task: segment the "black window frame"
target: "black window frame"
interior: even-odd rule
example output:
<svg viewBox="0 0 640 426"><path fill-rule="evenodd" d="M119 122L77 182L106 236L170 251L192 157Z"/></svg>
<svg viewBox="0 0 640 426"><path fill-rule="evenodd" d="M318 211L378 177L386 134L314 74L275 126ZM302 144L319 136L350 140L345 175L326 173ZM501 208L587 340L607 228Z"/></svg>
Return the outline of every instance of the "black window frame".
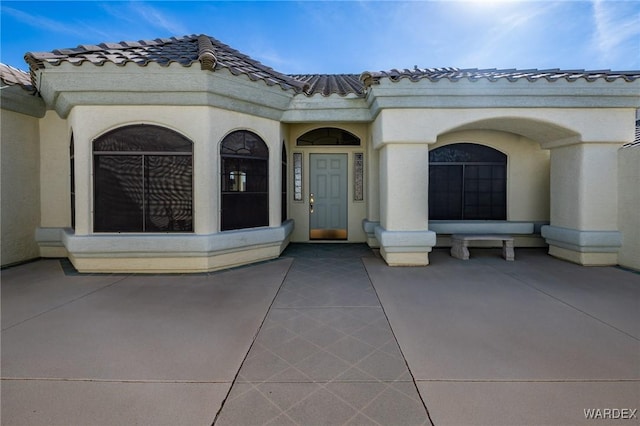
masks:
<svg viewBox="0 0 640 426"><path fill-rule="evenodd" d="M254 228L269 226L269 150L267 145L260 136L248 130L237 130L228 134L220 143L220 205L220 230L225 231Z"/></svg>
<svg viewBox="0 0 640 426"><path fill-rule="evenodd" d="M296 141L296 146L342 146L346 147L353 146L361 146L361 139L352 133L342 129L333 127L321 127L309 131L298 137Z"/></svg>
<svg viewBox="0 0 640 426"><path fill-rule="evenodd" d="M189 139L175 131L158 125L136 124L119 127L110 131L93 140L93 230L97 233L193 233L193 144Z"/></svg>
<svg viewBox="0 0 640 426"><path fill-rule="evenodd" d="M288 166L287 168L288 160L286 146L285 141L282 141L281 176L281 214L281 222L285 222L288 218L287 213L287 198Z"/></svg>
<svg viewBox="0 0 640 426"><path fill-rule="evenodd" d="M76 197L75 190L75 157L74 136L72 131L70 139L69 153L70 177L70 210L71 228L75 231L76 221L76 212L75 201Z"/></svg>
<svg viewBox="0 0 640 426"><path fill-rule="evenodd" d="M508 159L507 155L492 147L473 143L457 143L446 145L429 151L429 220L507 220L507 169Z"/></svg>

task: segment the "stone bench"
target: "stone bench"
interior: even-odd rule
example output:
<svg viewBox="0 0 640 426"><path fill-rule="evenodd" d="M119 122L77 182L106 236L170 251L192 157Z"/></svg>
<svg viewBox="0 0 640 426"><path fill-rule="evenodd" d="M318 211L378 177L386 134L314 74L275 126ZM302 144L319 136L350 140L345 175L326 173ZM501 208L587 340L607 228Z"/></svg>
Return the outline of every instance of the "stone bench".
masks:
<svg viewBox="0 0 640 426"><path fill-rule="evenodd" d="M453 257L464 260L469 260L469 254L468 245L470 241L502 241L502 255L505 260L510 261L515 260L514 245L514 239L511 235L491 234L453 234L451 238L452 247L450 252Z"/></svg>

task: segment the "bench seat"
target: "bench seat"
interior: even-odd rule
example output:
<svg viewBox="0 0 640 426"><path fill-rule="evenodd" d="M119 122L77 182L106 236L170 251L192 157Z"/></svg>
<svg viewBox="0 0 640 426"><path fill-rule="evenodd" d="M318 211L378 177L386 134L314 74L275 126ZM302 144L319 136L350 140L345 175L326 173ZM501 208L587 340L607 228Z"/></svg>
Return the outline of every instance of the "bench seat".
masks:
<svg viewBox="0 0 640 426"><path fill-rule="evenodd" d="M515 260L514 245L514 237L502 234L453 234L451 237L451 256L464 260L469 260L469 254L468 245L470 241L502 241L502 255L505 260L510 261Z"/></svg>

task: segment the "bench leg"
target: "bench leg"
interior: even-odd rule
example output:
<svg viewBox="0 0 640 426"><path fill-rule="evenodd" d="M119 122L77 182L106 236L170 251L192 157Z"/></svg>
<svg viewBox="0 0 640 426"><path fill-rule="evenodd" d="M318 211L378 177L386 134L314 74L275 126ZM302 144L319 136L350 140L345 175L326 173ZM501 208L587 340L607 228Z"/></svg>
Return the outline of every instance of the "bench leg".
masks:
<svg viewBox="0 0 640 426"><path fill-rule="evenodd" d="M502 255L505 260L510 261L515 261L514 242L512 241L503 241L503 250Z"/></svg>
<svg viewBox="0 0 640 426"><path fill-rule="evenodd" d="M469 252L467 246L467 242L458 240L453 240L451 250L450 252L452 257L464 260L469 260Z"/></svg>

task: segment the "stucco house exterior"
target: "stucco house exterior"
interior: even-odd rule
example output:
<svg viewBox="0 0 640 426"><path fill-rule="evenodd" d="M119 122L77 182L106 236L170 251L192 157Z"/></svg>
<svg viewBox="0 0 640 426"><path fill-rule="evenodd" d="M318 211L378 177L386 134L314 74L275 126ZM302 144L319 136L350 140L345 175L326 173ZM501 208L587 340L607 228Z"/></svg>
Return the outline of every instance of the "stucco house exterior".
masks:
<svg viewBox="0 0 640 426"><path fill-rule="evenodd" d="M428 265L432 248L450 245L449 235L462 232L506 233L515 236L516 247L547 247L550 255L585 265L621 265L640 270L640 149L636 134L636 111L640 106L640 71L411 69L343 75L283 75L207 35L93 45L25 55L29 73L2 65L2 265L39 257L67 257L80 272L186 272L209 271L278 257L289 242L365 242L378 249L388 265Z"/></svg>

